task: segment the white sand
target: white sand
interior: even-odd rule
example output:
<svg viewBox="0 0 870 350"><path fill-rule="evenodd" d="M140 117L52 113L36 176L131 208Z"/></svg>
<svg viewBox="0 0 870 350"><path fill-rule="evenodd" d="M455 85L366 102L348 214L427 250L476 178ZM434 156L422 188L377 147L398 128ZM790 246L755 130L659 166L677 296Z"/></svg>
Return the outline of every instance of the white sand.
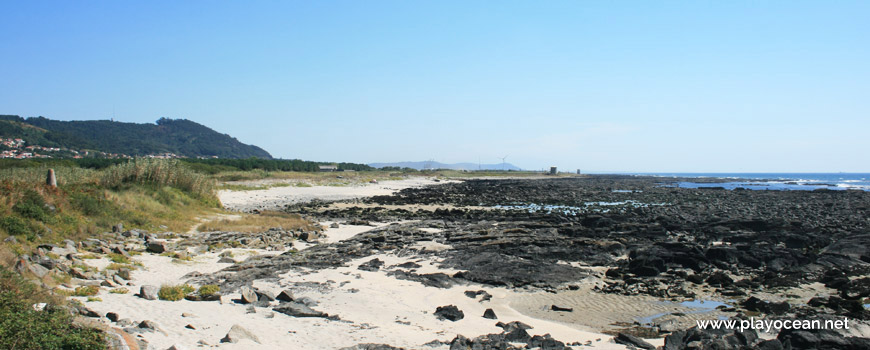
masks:
<svg viewBox="0 0 870 350"><path fill-rule="evenodd" d="M406 188L421 187L429 185L447 183L451 181L436 182L429 178L420 177L401 180L389 181L382 181L376 184L367 183L351 184L342 186L282 187L271 187L266 189L243 191L237 191L225 190L219 191L218 195L225 208L238 211L278 209L286 205L307 202L314 200L329 201L334 201L368 197L382 195L389 195Z"/></svg>
<svg viewBox="0 0 870 350"><path fill-rule="evenodd" d="M223 296L222 302L150 301L134 296L142 285L180 284L186 282L184 276L192 272L211 273L231 265L218 262L218 251L196 256L193 262L178 262L168 257L146 254L134 258L146 267L133 272L128 294L110 294L105 287L98 295L103 302L84 302L88 307L101 314L114 312L137 323L144 320L156 321L162 331L140 334L154 349L165 349L175 344L196 349L199 341L224 349L335 349L363 343L381 343L413 349L448 349L444 346L433 348L421 345L434 340L449 342L458 334L471 338L485 334L502 332L495 322L519 321L533 326L529 333L533 335L550 334L560 341L590 343L595 349L625 349L620 345L612 343L610 336L589 331L584 327L555 320L543 320L522 313L510 305L520 300L536 299L524 292L478 285L455 286L448 289L426 287L420 283L387 276L385 271L371 272L358 270L357 266L376 257L386 262L384 268L410 261L421 264L416 273L455 272L438 270L434 261L385 254L358 259L341 268L315 271L288 271L275 279L254 281L254 286L277 293L286 288L291 289L296 297L309 297L319 303L314 309L340 317L340 321L317 318L296 318L272 312L270 308L256 308L256 313L247 313L248 306L229 301L241 297L237 293ZM435 184L430 180L421 178L370 185L342 187L276 187L265 190L231 192L222 190L220 197L225 206L237 210L246 210L265 205L278 205L313 200L338 200L393 193L402 188ZM372 226L344 225L326 230L325 242L336 242L389 223L372 223ZM245 341L235 344L219 342L236 323L258 336L260 343ZM464 312L465 318L456 322L438 320L433 314L437 306L455 305ZM482 302L463 295L466 290L485 290L493 296L490 301ZM240 260L251 254L276 254L281 252L240 249L233 249L235 259ZM451 247L433 242L421 242L413 248L421 250L443 250ZM488 307L493 309L499 320L486 319L481 316ZM107 265L106 259L84 261L99 267ZM305 249L311 244L300 244L297 248Z"/></svg>
<svg viewBox="0 0 870 350"><path fill-rule="evenodd" d="M310 273L289 272L281 276L278 282L255 281L256 287L277 293L285 287L291 289L296 297L309 297L320 303L314 309L340 316L341 322L319 318L296 318L273 312L266 308L257 308L254 314L246 313L247 306L228 301L239 298L238 293L224 296L225 303L181 301L149 301L133 295L141 285L179 284L183 281L182 276L194 271L205 273L213 272L230 264L217 264L217 253L209 253L197 257L194 263L178 263L167 257L146 254L136 258L148 269L133 271L131 293L122 295L101 291L102 302L85 302L87 306L101 314L113 312L137 322L150 319L158 324L162 332L144 333L143 337L156 349L166 349L176 343L194 349L200 340L227 349L274 349L278 348L333 349L364 343L382 343L414 349L432 340L450 341L458 334L472 337L483 334L502 332L494 320L482 318L484 310L492 307L501 322L520 321L533 326L529 334L550 334L561 341L591 341L595 348L622 350L622 346L608 342L609 336L581 330L568 325L536 319L522 314L512 308L509 303L521 293L505 289L471 285L442 289L424 286L417 282L394 279L382 271L370 272L358 270L357 265L375 258L385 261L385 267L413 260L422 266L417 273L439 272L431 261L396 257L392 255L379 255L355 260L349 266ZM235 323L254 333L261 340L260 344L245 341L237 344L218 343ZM463 311L466 317L456 322L438 320L433 314L437 307L453 304ZM491 301L481 303L464 295L464 291L481 289L494 295ZM293 286L294 281L322 283L318 288ZM182 317L182 313L189 313L196 317ZM242 256L241 250L236 250L236 257ZM195 330L185 328L189 323Z"/></svg>

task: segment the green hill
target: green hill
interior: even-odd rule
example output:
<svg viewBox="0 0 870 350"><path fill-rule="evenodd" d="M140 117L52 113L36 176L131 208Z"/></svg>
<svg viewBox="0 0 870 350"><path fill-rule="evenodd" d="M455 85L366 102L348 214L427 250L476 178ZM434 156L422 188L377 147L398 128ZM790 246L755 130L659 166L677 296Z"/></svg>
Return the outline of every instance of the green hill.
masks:
<svg viewBox="0 0 870 350"><path fill-rule="evenodd" d="M188 120L160 118L155 124L144 124L120 122L105 120L83 121L58 121L42 117L26 118L10 115L0 115L0 137L25 139L27 145L37 145L47 147L64 147L76 150L91 150L137 156L165 153L172 153L186 157L255 158L272 159L268 152L256 146L243 144L229 135L219 133L205 126Z"/></svg>

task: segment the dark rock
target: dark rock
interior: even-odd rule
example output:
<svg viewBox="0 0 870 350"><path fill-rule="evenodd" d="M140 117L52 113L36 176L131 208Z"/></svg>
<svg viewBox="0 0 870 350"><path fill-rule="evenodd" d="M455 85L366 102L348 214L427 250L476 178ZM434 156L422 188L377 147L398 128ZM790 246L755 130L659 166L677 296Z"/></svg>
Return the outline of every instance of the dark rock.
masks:
<svg viewBox="0 0 870 350"><path fill-rule="evenodd" d="M464 318L464 313L460 310L454 305L449 305L445 306L438 306L434 314L439 320L445 320L456 321L460 320Z"/></svg>
<svg viewBox="0 0 870 350"><path fill-rule="evenodd" d="M410 269L414 269L419 268L422 266L421 265L414 262L409 262L411 261L397 265L395 266L399 268Z"/></svg>
<svg viewBox="0 0 870 350"><path fill-rule="evenodd" d="M375 258L375 259L370 260L360 265L359 265L358 269L360 270L374 272L378 271L384 264L384 262L379 259Z"/></svg>
<svg viewBox="0 0 870 350"><path fill-rule="evenodd" d="M777 339L772 339L768 340L762 341L757 344L757 348L760 350L783 350L783 346L781 342Z"/></svg>
<svg viewBox="0 0 870 350"><path fill-rule="evenodd" d="M495 326L502 328L504 333L510 333L515 330L520 329L524 330L533 329L533 327L524 323L517 321L513 321L506 324L502 322L498 322Z"/></svg>
<svg viewBox="0 0 870 350"><path fill-rule="evenodd" d="M113 322L117 322L119 319L118 313L110 312L105 315L107 319L108 319Z"/></svg>
<svg viewBox="0 0 870 350"><path fill-rule="evenodd" d="M573 312L573 308L567 307L563 307L555 305L551 305L551 309L552 311L567 312Z"/></svg>
<svg viewBox="0 0 870 350"><path fill-rule="evenodd" d="M482 317L484 318L491 319L497 319L497 317L493 310L491 308L487 308L489 309L486 309Z"/></svg>
<svg viewBox="0 0 870 350"><path fill-rule="evenodd" d="M314 310L307 306L306 305L294 302L286 302L288 303L283 303L273 308L273 311L285 314L290 316L297 317L321 317L325 318L329 316L322 312Z"/></svg>
<svg viewBox="0 0 870 350"><path fill-rule="evenodd" d="M101 315L83 305L77 305L75 306L74 307L75 311L79 314L86 317L99 318L100 316Z"/></svg>
<svg viewBox="0 0 870 350"><path fill-rule="evenodd" d="M621 344L631 346L638 348L650 350L656 350L655 346L635 336L623 333L619 333L614 339L615 342Z"/></svg>
<svg viewBox="0 0 870 350"><path fill-rule="evenodd" d="M528 342L527 348L539 348L543 350L568 350L564 343L552 338L549 333L543 336L535 335Z"/></svg>
<svg viewBox="0 0 870 350"><path fill-rule="evenodd" d="M778 315L782 315L790 310L790 305L786 302L767 302L755 297L751 297L746 300L742 302L742 306L747 310L760 312L767 314Z"/></svg>
<svg viewBox="0 0 870 350"><path fill-rule="evenodd" d="M160 329L158 325L154 322L149 320L144 320L137 325L137 328L143 329L151 331L157 331Z"/></svg>
<svg viewBox="0 0 870 350"><path fill-rule="evenodd" d="M721 287L726 287L730 286L734 283L733 279L726 274L720 271L719 270L706 279L706 283L712 286Z"/></svg>
<svg viewBox="0 0 870 350"><path fill-rule="evenodd" d="M419 274L398 270L390 271L386 275L398 278L396 279L409 280L419 282L428 287L443 288L449 288L454 285L455 281L451 276L443 273Z"/></svg>
<svg viewBox="0 0 870 350"><path fill-rule="evenodd" d="M255 290L255 292L257 296L259 301L265 301L269 302L277 300L276 299L275 294L268 291L259 290Z"/></svg>
<svg viewBox="0 0 870 350"><path fill-rule="evenodd" d="M155 253L158 254L166 252L168 250L166 241L158 240L152 240L146 243L146 251L151 253Z"/></svg>
<svg viewBox="0 0 870 350"><path fill-rule="evenodd" d="M276 298L277 300L286 302L290 302L294 301L294 295L293 297L292 291L285 289L280 292Z"/></svg>

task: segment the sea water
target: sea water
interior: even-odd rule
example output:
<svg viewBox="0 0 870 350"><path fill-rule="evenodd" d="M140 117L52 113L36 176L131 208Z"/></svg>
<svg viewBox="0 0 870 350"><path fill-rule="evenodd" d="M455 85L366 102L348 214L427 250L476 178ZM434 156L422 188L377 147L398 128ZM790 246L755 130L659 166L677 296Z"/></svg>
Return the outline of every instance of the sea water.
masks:
<svg viewBox="0 0 870 350"><path fill-rule="evenodd" d="M687 188L720 187L727 189L743 188L753 190L814 190L818 189L841 190L859 190L870 191L870 173L639 173L635 175L670 177L699 178L715 178L734 179L736 180L720 183L707 183L687 181L672 183L676 187Z"/></svg>

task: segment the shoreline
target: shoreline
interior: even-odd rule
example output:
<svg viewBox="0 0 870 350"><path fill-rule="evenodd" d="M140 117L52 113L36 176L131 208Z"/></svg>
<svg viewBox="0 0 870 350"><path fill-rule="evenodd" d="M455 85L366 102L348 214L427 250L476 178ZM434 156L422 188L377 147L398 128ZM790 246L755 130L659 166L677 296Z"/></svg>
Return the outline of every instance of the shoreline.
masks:
<svg viewBox="0 0 870 350"><path fill-rule="evenodd" d="M668 332L689 328L696 320L739 317L740 296L724 298L721 290L680 281L684 295L667 297L627 293L621 277L612 274L614 269L568 261L555 264L580 271L583 277L570 283L517 286L500 286L478 282L449 254L457 249L477 249L473 232L492 229L507 232L529 232L512 221L514 217L547 217L534 212L492 210L482 198L467 206L464 193L445 192L450 201L436 196L429 199L426 186L441 184L466 189L460 181L436 181L415 179L354 186L275 187L252 191L222 192L238 211L251 210L265 198L278 202L337 201L310 211L325 229L317 242L294 241L291 248L282 250L226 249L235 253L235 259L252 257L237 264L219 263L221 251L196 254L193 263L178 262L164 256L146 255L138 257L148 270L132 272L131 293L126 295L99 294L104 301L84 304L98 313L114 312L139 322L145 319L156 322L163 331L141 333L142 338L159 349L177 345L196 347L198 341L223 348L271 348L289 345L310 348L316 343L326 350L371 343L386 344L412 349L445 349L461 335L470 338L507 332L495 323L519 321L534 327L526 332L531 336L548 334L572 348L625 349L613 341L615 333L638 334L646 343L661 347L665 337L644 333L645 328ZM143 285L176 284L186 281L202 284L211 281L230 286L219 302L185 301L151 301L130 295ZM282 303L274 301L257 306L237 302L244 297L237 288L246 285L272 297L288 289L295 297L314 302L307 306L332 317L293 318L276 311ZM786 291L754 294L776 302L806 303L813 295L834 295L837 291L813 284ZM256 335L260 342L218 343L235 323ZM435 318L436 307L452 305L462 311L465 317L455 322ZM367 197L391 195L404 188L427 194L407 202L403 196L384 197L384 201L369 201ZM434 220L427 216L439 211L472 218L466 223ZM602 192L608 199L652 195L647 187L644 191ZM592 244L625 251L626 243L604 240ZM491 298L485 302L465 294L484 290ZM870 335L870 327L862 325L853 333L856 337ZM513 183L542 185L529 179L502 179ZM657 208L619 206L616 210L662 210ZM485 309L492 309L498 320L483 318ZM610 210L582 214L596 216L616 214ZM627 260L627 255L607 258L618 264ZM337 258L348 252L355 252L346 259ZM180 317L185 311L198 317ZM630 182L619 185L628 188L635 186ZM726 248L721 241L712 246ZM698 302L712 301L708 307Z"/></svg>

